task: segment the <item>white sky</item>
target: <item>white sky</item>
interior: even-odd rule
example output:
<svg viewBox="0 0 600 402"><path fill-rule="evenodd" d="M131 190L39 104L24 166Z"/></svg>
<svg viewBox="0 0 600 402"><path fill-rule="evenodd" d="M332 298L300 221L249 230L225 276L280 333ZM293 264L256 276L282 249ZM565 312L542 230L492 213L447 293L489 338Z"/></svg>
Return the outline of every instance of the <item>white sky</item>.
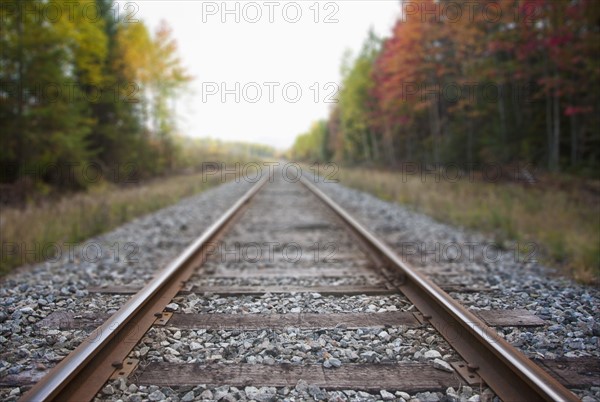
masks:
<svg viewBox="0 0 600 402"><path fill-rule="evenodd" d="M331 104L324 101L326 96L338 90L332 85L326 87L327 82L339 85L341 57L346 49L358 52L371 26L379 36L388 36L400 10L399 0L371 1L367 0L323 1L250 1L150 0L138 1L135 17L142 18L153 31L161 19L165 19L173 28L183 62L195 79L191 86L194 93L178 100L179 128L186 135L264 143L283 149L291 146L296 135L306 131L314 120L327 117ZM235 85L239 82L239 104L232 93L222 102L221 82L226 82L226 88L235 91ZM291 102L296 96L297 86L303 91L296 104ZM297 23L291 23L296 17L298 8L302 12ZM318 83L319 89L317 103L314 98L317 93L313 83ZM249 21L258 18L257 10L262 13L256 24ZM338 22L324 23L327 16ZM225 7L232 10L232 14L224 14ZM121 9L121 15L128 15L127 10ZM235 22L237 5L239 22ZM258 99L257 87L263 92ZM314 22L318 6L318 22ZM212 96L207 89L218 92ZM269 101L271 87L273 103ZM287 94L282 90L288 83ZM128 2L120 1L122 7ZM257 98L257 103L248 102Z"/></svg>

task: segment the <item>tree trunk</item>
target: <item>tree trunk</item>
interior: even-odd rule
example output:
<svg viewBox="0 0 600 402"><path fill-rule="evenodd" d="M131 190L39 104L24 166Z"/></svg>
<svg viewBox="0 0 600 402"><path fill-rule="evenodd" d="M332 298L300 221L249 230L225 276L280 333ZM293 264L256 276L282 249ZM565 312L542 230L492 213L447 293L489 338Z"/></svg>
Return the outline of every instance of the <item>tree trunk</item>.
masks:
<svg viewBox="0 0 600 402"><path fill-rule="evenodd" d="M577 147L578 137L577 124L577 120L576 115L570 115L571 131L571 166L574 167L577 165L577 154L578 152Z"/></svg>
<svg viewBox="0 0 600 402"><path fill-rule="evenodd" d="M467 162L469 167L472 167L473 165L473 123L471 118L467 117L467 124L468 128L467 137Z"/></svg>
<svg viewBox="0 0 600 402"><path fill-rule="evenodd" d="M381 162L380 158L379 149L379 145L378 141L377 136L376 134L369 131L369 133L372 143L372 150L373 160L376 162Z"/></svg>
<svg viewBox="0 0 600 402"><path fill-rule="evenodd" d="M370 156L369 147L369 141L368 134L365 130L362 135L363 143L363 156L365 160L365 161L369 162L371 160Z"/></svg>
<svg viewBox="0 0 600 402"><path fill-rule="evenodd" d="M552 128L552 106L550 94L550 90L546 90L545 93L546 115L546 122L547 144L547 151L548 169L552 170L553 166L552 165L553 162L552 155L553 133ZM544 76L548 78L548 62L547 55L545 55L544 60Z"/></svg>
<svg viewBox="0 0 600 402"><path fill-rule="evenodd" d="M390 127L389 122L386 125L386 130L384 136L385 147L386 153L387 158L391 166L396 166L396 158L392 132L393 131Z"/></svg>
<svg viewBox="0 0 600 402"><path fill-rule="evenodd" d="M22 7L16 7L17 11L17 25L18 47L18 61L17 94L17 112L15 128L16 126L15 134L17 137L17 165L22 167L27 162L25 152L25 138L24 121L23 117L24 113L24 98L23 94L24 72L24 47L23 43L24 29L24 24L22 12ZM17 174L20 176L21 172Z"/></svg>
<svg viewBox="0 0 600 402"><path fill-rule="evenodd" d="M556 87L558 84L558 75L555 68L555 85L553 99L553 112L554 128L553 132L552 153L552 170L559 171L560 155L560 102L558 89Z"/></svg>
<svg viewBox="0 0 600 402"><path fill-rule="evenodd" d="M570 137L571 143L570 149L571 153L570 156L571 162L571 166L574 167L577 165L577 149L578 135L577 118L577 114L570 114ZM569 94L568 101L570 105L573 105L573 98L572 94Z"/></svg>
<svg viewBox="0 0 600 402"><path fill-rule="evenodd" d="M430 117L430 129L432 140L432 154L434 163L438 165L439 159L439 151L438 147L439 137L439 121L438 106L436 101L430 103L430 109L429 107Z"/></svg>
<svg viewBox="0 0 600 402"><path fill-rule="evenodd" d="M506 157L508 144L507 143L506 112L504 102L504 84L499 84L498 89L498 103L497 101L500 124L500 150L499 154L501 162L505 162L507 158Z"/></svg>
<svg viewBox="0 0 600 402"><path fill-rule="evenodd" d="M512 97L511 99L513 107L513 111L515 118L515 133L519 133L523 132L523 112L524 104L522 98L528 96L528 94L525 94L525 88L521 88L518 83L512 86Z"/></svg>

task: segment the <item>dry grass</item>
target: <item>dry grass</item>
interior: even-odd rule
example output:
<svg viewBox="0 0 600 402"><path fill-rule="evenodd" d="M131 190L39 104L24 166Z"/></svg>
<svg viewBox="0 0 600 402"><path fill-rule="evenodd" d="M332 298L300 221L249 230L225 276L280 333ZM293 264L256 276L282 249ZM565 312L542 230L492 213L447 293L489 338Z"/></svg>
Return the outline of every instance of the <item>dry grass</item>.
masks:
<svg viewBox="0 0 600 402"><path fill-rule="evenodd" d="M23 208L11 207L3 207L0 217L0 236L2 244L2 255L0 259L0 275L6 274L14 267L43 260L45 250L53 251L49 245L56 244L63 250L62 244L66 242L78 242L116 227L134 218L172 204L187 196L200 192L221 182L217 177L204 181L200 173L158 179L132 187L121 188L104 183L92 188L85 193L78 193L55 200L47 200L35 205L29 205ZM18 246L18 252L13 252L13 245ZM24 253L25 249L37 252Z"/></svg>
<svg viewBox="0 0 600 402"><path fill-rule="evenodd" d="M438 220L474 229L494 235L497 242L504 245L507 241L536 242L541 252L542 261L559 268L568 275L583 283L591 283L600 279L600 212L596 197L581 197L581 190L575 186L563 190L554 186L525 186L514 183L490 183L466 180L459 182L441 181L437 183L430 178L424 182L417 176L408 176L404 181L401 173L350 168L340 169L339 176L342 184L369 192L381 198L407 205Z"/></svg>

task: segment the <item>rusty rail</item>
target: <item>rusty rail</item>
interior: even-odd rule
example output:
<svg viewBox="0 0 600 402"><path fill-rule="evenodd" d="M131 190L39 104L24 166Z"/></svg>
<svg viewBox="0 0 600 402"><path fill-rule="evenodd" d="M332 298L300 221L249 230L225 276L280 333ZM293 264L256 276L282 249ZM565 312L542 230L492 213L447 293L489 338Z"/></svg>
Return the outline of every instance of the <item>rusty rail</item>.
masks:
<svg viewBox="0 0 600 402"><path fill-rule="evenodd" d="M330 198L306 178L302 178L301 183L329 207L378 261L382 261L388 267L397 271L402 279L399 289L469 365L470 369L478 374L492 389L501 398L506 401L578 401L577 397L554 378L498 335L496 331L490 327L427 278L418 273L396 255L388 246L378 239Z"/></svg>
<svg viewBox="0 0 600 402"><path fill-rule="evenodd" d="M397 271L402 280L398 288L416 307L422 315L448 342L469 365L504 401L532 401L541 400L574 401L577 397L519 351L498 336L496 332L428 279L413 270L386 245L367 230L329 197L308 180L302 177L301 182L336 215L377 262ZM153 324L195 269L205 261L209 250L203 246L219 239L223 234L242 214L250 200L269 179L265 178L255 185L176 259L91 335L74 351L55 367L21 398L25 401L72 401L91 400L111 376L124 362L128 354Z"/></svg>
<svg viewBox="0 0 600 402"><path fill-rule="evenodd" d="M232 223L242 214L251 198L256 194L269 179L265 177L253 186L179 256L173 261L149 283L130 299L112 316L26 393L22 396L21 401L84 401L91 400L115 371L121 367L128 354L162 313L165 307L182 287L182 283L187 280L194 270L205 261L210 251L204 246L217 240Z"/></svg>

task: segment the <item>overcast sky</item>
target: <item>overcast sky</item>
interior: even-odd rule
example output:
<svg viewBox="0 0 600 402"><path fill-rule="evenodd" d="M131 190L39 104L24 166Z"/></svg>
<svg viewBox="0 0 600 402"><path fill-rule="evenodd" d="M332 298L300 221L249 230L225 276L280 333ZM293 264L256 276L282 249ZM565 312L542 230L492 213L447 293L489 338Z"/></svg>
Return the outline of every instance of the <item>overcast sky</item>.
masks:
<svg viewBox="0 0 600 402"><path fill-rule="evenodd" d="M360 0L338 1L255 1L208 1L190 0L176 1L156 0L138 1L135 16L145 20L153 30L163 18L173 27L183 62L195 79L192 85L193 94L179 99L176 106L181 117L179 125L182 132L188 135L264 143L283 149L291 146L296 135L307 130L313 121L327 117L331 105L328 101L335 98L340 79L340 62L345 49L351 49L355 54L360 48L371 26L378 35L388 36L401 8L397 0L377 1ZM122 9L121 13L128 15L127 10Z"/></svg>

